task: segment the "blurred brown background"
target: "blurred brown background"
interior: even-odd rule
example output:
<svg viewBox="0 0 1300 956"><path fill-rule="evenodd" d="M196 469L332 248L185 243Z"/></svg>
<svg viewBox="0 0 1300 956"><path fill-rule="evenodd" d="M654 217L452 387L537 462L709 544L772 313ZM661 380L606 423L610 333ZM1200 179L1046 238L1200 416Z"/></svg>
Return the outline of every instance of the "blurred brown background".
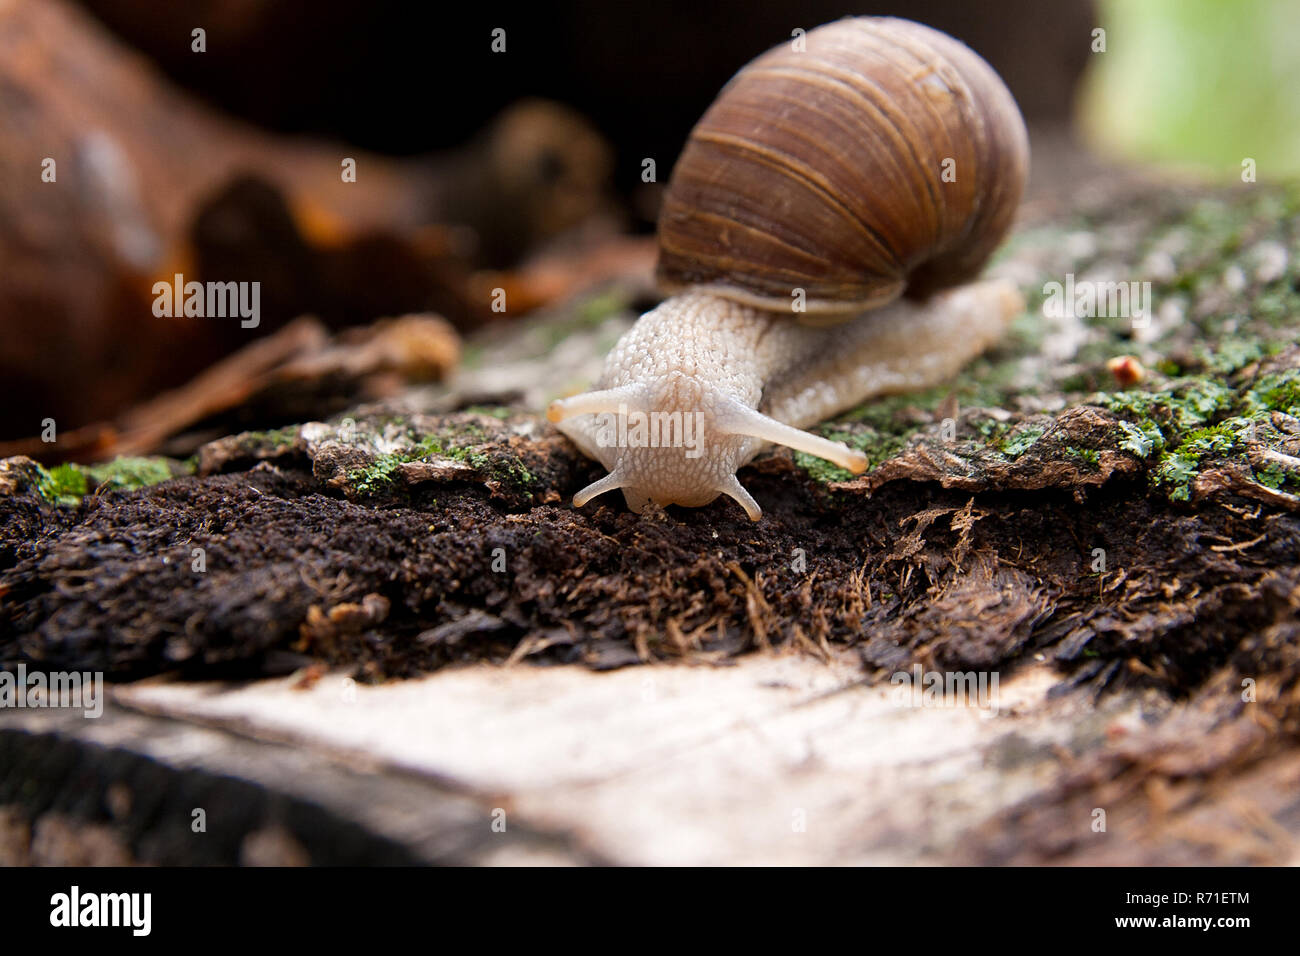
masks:
<svg viewBox="0 0 1300 956"><path fill-rule="evenodd" d="M455 358L440 345L403 336L397 355L333 390L264 402L269 370L325 347L339 330L406 313L436 313L463 331L520 315L613 279L648 288L658 196L689 129L728 78L744 63L792 33L847 14L897 14L930 23L968 42L1003 74L1034 128L1057 129L1066 123L1088 51L1091 3L1012 0L976 5L957 0L849 4L823 2L618 5L581 0L549 8L314 0L13 0L0 8L0 448L50 460L152 449L155 436L225 415L222 427L264 427L299 419L307 406L321 416L394 381L377 373L443 375ZM154 316L152 285L178 273L189 280L261 282L261 321L255 330L230 320ZM195 376L307 314L315 324L263 350L245 375L239 362L195 387ZM132 410L154 423L148 436L122 442ZM58 423L57 446L34 440L46 418ZM191 390L139 413L137 406L177 387ZM358 160L357 182L340 179L342 157ZM645 158L656 160L658 183L640 181ZM57 182L39 178L47 157L57 161ZM495 28L505 29L506 52L492 52ZM206 30L204 53L192 50L194 28ZM494 289L506 292L505 311L492 309Z"/></svg>
<svg viewBox="0 0 1300 956"><path fill-rule="evenodd" d="M616 184L625 196L636 190L643 156L669 166L701 111L737 68L802 26L804 30L847 15L893 15L923 21L972 45L1003 76L1030 122L1064 120L1072 107L1074 87L1088 57L1093 5L1085 0L990 0L895 0L859 2L840 0L777 0L773 2L668 0L652 4L617 4L593 0L537 5L416 3L385 0L360 5L349 0L186 0L163 5L149 0L83 0L86 7L161 66L171 78L230 112L277 131L328 135L382 152L412 154L461 144L481 130L487 119L525 95L565 102L588 117L617 148ZM189 53L189 30L206 24L210 51L202 57ZM507 31L507 54L491 53L488 37L497 26Z"/></svg>

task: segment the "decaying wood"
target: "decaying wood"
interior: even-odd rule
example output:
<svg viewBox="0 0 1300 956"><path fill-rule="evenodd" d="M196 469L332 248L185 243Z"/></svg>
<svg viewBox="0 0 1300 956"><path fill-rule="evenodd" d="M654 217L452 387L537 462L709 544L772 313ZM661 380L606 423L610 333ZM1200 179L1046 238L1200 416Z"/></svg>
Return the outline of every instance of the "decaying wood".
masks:
<svg viewBox="0 0 1300 956"><path fill-rule="evenodd" d="M116 457L168 453L181 456L196 450L199 440L182 434L202 426L208 434L224 431L220 419L236 414L245 422L261 418L264 427L330 408L341 410L359 401L382 400L414 382L433 381L447 376L459 359L459 337L447 322L435 316L412 316L380 321L372 326L347 330L332 337L319 321L306 316L220 361L185 384L128 411L116 421L88 425L48 445L36 439L0 443L0 457L23 455L51 462L61 460L92 461Z"/></svg>
<svg viewBox="0 0 1300 956"><path fill-rule="evenodd" d="M6 331L0 351L0 438L35 435L50 417L66 432L116 414L138 401L185 382L217 359L309 312L333 328L415 311L437 311L464 328L498 318L492 296L476 272L485 263L500 271L540 242L606 214L609 148L581 117L555 104L530 100L508 111L460 155L398 162L339 144L277 137L224 117L167 84L155 69L120 45L94 19L67 0L12 0L0 6L0 261L0 320ZM228 320L155 315L153 285L180 274L187 280L261 282L262 315L255 331ZM572 285L507 276L517 295L509 314L574 290ZM511 214L518 246L489 256ZM559 171L555 181L539 184L517 169ZM344 158L356 162L355 182L341 176Z"/></svg>
<svg viewBox="0 0 1300 956"><path fill-rule="evenodd" d="M450 781L439 782L413 774L377 774L375 760L340 761L328 753L271 745L228 732L142 716L110 705L102 717L88 722L77 711L29 711L5 721L0 737L0 865L302 865L308 863L342 865L573 865L605 862L561 834L540 831L514 818L504 831L490 827L492 807ZM192 828L196 810L204 811L206 828L198 833Z"/></svg>
<svg viewBox="0 0 1300 956"><path fill-rule="evenodd" d="M195 473L134 492L90 487L84 497L54 495L32 461L0 461L0 664L103 671L120 685L116 705L186 729L204 725L352 766L464 787L482 815L498 807L596 857L633 862L1285 863L1295 860L1300 701L1300 520L1289 458L1300 458L1300 348L1295 348L1300 208L1286 191L1142 186L1106 179L1032 209L994 269L1032 295L1061 274L1161 274L1152 324L1139 331L1121 316L1050 317L1035 304L1000 345L939 390L867 403L824 427L869 452L874 466L861 480L776 449L740 473L766 514L756 525L729 502L634 516L614 497L574 510L568 498L598 470L540 417L548 393L579 386L630 318L615 306L554 314L472 342L478 356L454 380L278 432L229 435L201 448ZM999 678L1000 712L895 700L896 678L916 672ZM1132 355L1147 373L1121 390L1108 361ZM22 805L9 829L33 833L41 815ZM258 839L258 853L285 852L282 838Z"/></svg>

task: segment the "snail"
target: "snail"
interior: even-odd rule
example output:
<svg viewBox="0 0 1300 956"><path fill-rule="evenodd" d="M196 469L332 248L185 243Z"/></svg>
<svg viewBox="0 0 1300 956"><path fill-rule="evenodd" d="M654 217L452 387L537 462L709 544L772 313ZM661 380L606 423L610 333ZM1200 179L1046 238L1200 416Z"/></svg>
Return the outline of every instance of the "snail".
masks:
<svg viewBox="0 0 1300 956"><path fill-rule="evenodd" d="M612 489L621 489L631 510L641 512L651 503L703 506L725 493L757 521L762 511L735 474L770 442L814 455L858 474L868 465L863 453L803 430L874 396L938 384L996 341L1025 304L1010 282L975 279L1010 227L1028 172L1028 142L1024 122L1010 93L992 68L969 48L940 31L902 19L860 17L831 22L760 56L734 75L691 133L667 186L658 226L657 280L671 297L639 319L609 353L595 390L550 403L547 417L587 455L603 463L610 473L574 495L575 508Z"/></svg>

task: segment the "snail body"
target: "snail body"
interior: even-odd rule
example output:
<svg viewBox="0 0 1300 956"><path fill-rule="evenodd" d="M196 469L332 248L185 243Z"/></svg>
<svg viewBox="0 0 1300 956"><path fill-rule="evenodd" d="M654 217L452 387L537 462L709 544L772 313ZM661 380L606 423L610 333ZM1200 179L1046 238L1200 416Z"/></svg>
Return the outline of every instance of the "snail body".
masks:
<svg viewBox="0 0 1300 956"><path fill-rule="evenodd" d="M757 521L762 511L734 474L768 443L787 445L860 473L868 464L862 453L802 430L875 395L936 385L997 340L1024 305L1019 293L1005 281L972 282L1010 226L1028 170L1027 134L1013 99L993 70L960 42L922 25L886 17L840 20L807 33L804 51L784 45L756 59L733 78L693 131L671 177L659 223L659 283L676 294L644 316L612 349L595 391L551 403L547 416L587 454L609 467L609 474L574 496L575 507L617 487L636 512L650 503L701 506L726 493Z"/></svg>

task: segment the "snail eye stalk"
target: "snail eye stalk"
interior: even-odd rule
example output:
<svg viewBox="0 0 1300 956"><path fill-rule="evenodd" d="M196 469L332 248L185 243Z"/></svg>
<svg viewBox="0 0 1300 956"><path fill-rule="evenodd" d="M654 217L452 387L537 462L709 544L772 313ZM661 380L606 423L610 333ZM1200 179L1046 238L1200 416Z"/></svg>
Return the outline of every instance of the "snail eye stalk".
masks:
<svg viewBox="0 0 1300 956"><path fill-rule="evenodd" d="M632 409L636 409L641 404L642 390L635 386L628 385L615 388L588 392L564 399L559 399L551 402L547 410L547 419L553 423L558 423L579 414L615 414Z"/></svg>
<svg viewBox="0 0 1300 956"><path fill-rule="evenodd" d="M715 428L724 433L752 437L794 449L829 461L855 474L864 472L869 464L866 455L845 445L782 423L736 401L729 401L716 417Z"/></svg>

